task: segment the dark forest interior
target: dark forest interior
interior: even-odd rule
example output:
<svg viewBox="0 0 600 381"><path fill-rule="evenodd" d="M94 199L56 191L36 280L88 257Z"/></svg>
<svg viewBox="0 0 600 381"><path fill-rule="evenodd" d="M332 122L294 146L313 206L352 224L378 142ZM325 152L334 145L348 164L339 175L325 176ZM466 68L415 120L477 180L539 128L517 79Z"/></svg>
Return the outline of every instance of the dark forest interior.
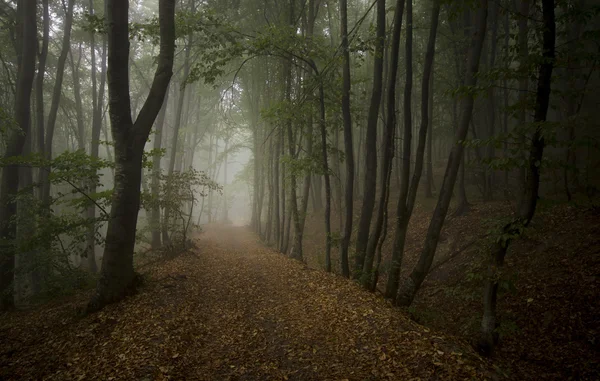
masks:
<svg viewBox="0 0 600 381"><path fill-rule="evenodd" d="M594 113L600 102L600 2L593 0L104 0L0 0L0 211L0 380L406 380L410 379L589 380L600 379L600 120Z"/></svg>

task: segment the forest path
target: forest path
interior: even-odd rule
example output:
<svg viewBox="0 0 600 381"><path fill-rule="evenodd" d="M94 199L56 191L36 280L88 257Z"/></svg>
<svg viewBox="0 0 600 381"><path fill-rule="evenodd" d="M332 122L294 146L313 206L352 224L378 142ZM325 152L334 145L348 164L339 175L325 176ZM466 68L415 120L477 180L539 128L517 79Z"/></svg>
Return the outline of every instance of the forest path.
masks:
<svg viewBox="0 0 600 381"><path fill-rule="evenodd" d="M485 377L487 366L465 345L415 324L379 297L363 291L354 283L334 275L314 270L262 246L250 231L242 227L212 226L198 238L198 250L157 266L149 272L149 280L139 293L98 313L79 319L72 317L72 308L61 306L28 313L22 312L0 318L0 340L5 340L0 353L0 379L42 378L55 379L102 379L273 380L403 380L418 377L422 379L460 379Z"/></svg>

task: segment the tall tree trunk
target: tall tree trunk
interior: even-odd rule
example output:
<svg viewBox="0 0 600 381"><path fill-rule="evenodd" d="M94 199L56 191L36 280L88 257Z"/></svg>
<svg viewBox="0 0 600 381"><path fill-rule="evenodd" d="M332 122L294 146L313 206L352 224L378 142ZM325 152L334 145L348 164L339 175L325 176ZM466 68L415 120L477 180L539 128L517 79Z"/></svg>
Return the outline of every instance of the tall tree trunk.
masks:
<svg viewBox="0 0 600 381"><path fill-rule="evenodd" d="M52 160L52 151L53 139L57 116L60 103L65 64L67 59L68 54L71 48L70 43L73 15L74 4L75 0L68 0L67 8L65 11L65 17L63 29L63 36L61 52L56 67L56 77L54 85L52 99L46 126L45 147L44 152L46 159ZM42 202L47 206L50 201L50 193L51 185L48 179L50 168L47 167L42 170L40 180L42 183Z"/></svg>
<svg viewBox="0 0 600 381"><path fill-rule="evenodd" d="M433 126L431 126L433 119L433 107L434 85L434 71L432 67L430 82L429 93L429 107L428 111L429 117L429 131L427 137L427 162L426 187L425 198L433 198L434 181L433 174ZM433 61L432 66L433 68Z"/></svg>
<svg viewBox="0 0 600 381"><path fill-rule="evenodd" d="M278 244L278 250L283 253L283 249L285 237L286 225L286 180L285 163L281 162L280 190L281 206L281 218L280 222L277 222L281 225L280 232L280 238ZM279 135L279 139L280 153L285 151L285 144L284 131L280 131Z"/></svg>
<svg viewBox="0 0 600 381"><path fill-rule="evenodd" d="M527 97L529 90L529 70L528 66L529 56L528 36L529 32L528 23L531 2L528 0L521 0L518 11L518 43L519 65L519 95L517 120L519 128L523 128L527 121ZM522 167L518 169L519 185L525 184L526 169ZM518 199L519 205L523 200L519 194Z"/></svg>
<svg viewBox="0 0 600 381"><path fill-rule="evenodd" d="M163 243L161 239L161 210L159 202L160 198L160 185L161 163L162 155L158 154L153 156L151 188L153 202L152 206L150 222L152 239L151 242L152 248L156 250L161 247ZM154 151L162 149L162 144L164 125L168 103L169 91L167 89L163 103L155 123L156 129L153 144Z"/></svg>
<svg viewBox="0 0 600 381"><path fill-rule="evenodd" d="M572 187L576 189L579 184L578 182L576 146L575 142L576 136L576 122L574 119L578 112L577 101L577 94L582 91L579 85L580 81L578 76L582 75L577 67L576 49L581 34L582 24L576 21L575 25L569 27L568 35L567 62L566 75L565 84L567 88L566 111L568 139L568 144L565 151L565 163L563 172L564 190L569 202L572 198ZM579 0L575 3L582 11L584 8L585 0ZM568 88L575 90L575 94L569 94ZM565 3L565 12L568 12L568 3ZM580 101L579 109L583 103Z"/></svg>
<svg viewBox="0 0 600 381"><path fill-rule="evenodd" d="M373 77L373 85L367 121L367 126L365 144L365 155L364 188L361 211L356 238L355 263L353 276L358 279L361 277L365 262L365 258L369 237L372 216L374 208L376 195L377 175L377 131L383 84L384 52L386 22L385 11L385 0L377 0L377 31L374 56ZM386 174L382 173L385 181Z"/></svg>
<svg viewBox="0 0 600 381"><path fill-rule="evenodd" d="M83 106L81 94L80 71L81 62L83 54L82 53L82 45L80 42L78 49L78 53L77 62L75 62L71 48L69 51L71 68L73 83L73 92L75 103L76 114L77 130L77 134L76 134L78 145L78 149L85 151L85 134L83 116Z"/></svg>
<svg viewBox="0 0 600 381"><path fill-rule="evenodd" d="M543 24L543 59L539 67L538 81L534 114L534 122L536 127L530 142L526 181L523 185L524 193L523 200L517 212L517 217L511 222L504 226L502 234L495 242L492 248L491 258L484 288L484 314L482 320L478 349L485 354L491 353L497 341L497 327L496 308L497 294L501 269L504 263L504 259L510 243L515 236L520 236L523 229L529 225L536 211L539 187L541 164L545 142L542 133L542 126L546 120L551 90L552 71L554 66L556 30L554 0L542 0Z"/></svg>
<svg viewBox="0 0 600 381"><path fill-rule="evenodd" d="M411 273L409 278L404 282L397 299L399 305L407 306L411 304L414 297L430 268L437 246L441 230L447 214L461 159L465 148L460 142L465 139L471 119L474 100L474 95L471 91L461 99L461 120L455 138L440 191L438 201L430 223L424 246L417 264ZM478 0L479 6L476 18L474 33L470 44L464 84L468 88L474 88L477 82L477 76L482 48L486 30L488 0Z"/></svg>
<svg viewBox="0 0 600 381"><path fill-rule="evenodd" d="M490 46L490 52L489 69L493 70L495 66L496 53L497 49L498 10L498 6L496 2L492 2L490 10L491 35L489 40ZM496 110L495 83L493 82L487 91L487 98L488 136L489 138L493 138L495 134L496 116ZM484 185L484 200L489 201L493 199L494 181L495 171L489 165L485 172ZM495 144L488 144L486 148L486 155L488 160L494 159L495 155Z"/></svg>
<svg viewBox="0 0 600 381"><path fill-rule="evenodd" d="M17 16L18 71L16 84L15 107L15 120L20 130L13 130L8 138L4 158L18 157L22 154L26 139L30 132L31 96L35 71L35 65L37 38L36 0L20 0L17 4ZM12 308L14 304L13 288L16 249L14 245L17 229L14 219L17 215L17 203L12 197L18 192L19 182L19 165L8 165L3 168L0 186L0 312Z"/></svg>
<svg viewBox="0 0 600 381"><path fill-rule="evenodd" d="M396 119L396 94L401 28L405 2L401 0L396 1L396 9L394 15L394 24L392 32L390 60L388 79L387 101L386 114L386 120L383 138L383 149L384 155L381 167L380 186L381 190L378 208L377 219L373 233L368 242L367 253L364 264L361 282L363 286L368 289L373 290L377 281L380 258L377 261L377 265L373 269L373 263L376 252L382 238L387 236L387 212L390 190L389 188L393 164L395 149L394 139L395 140L397 120Z"/></svg>
<svg viewBox="0 0 600 381"><path fill-rule="evenodd" d="M172 74L175 43L175 0L159 0L160 49L157 68L149 94L135 122L131 119L131 103L129 89L129 1L107 0L108 48L108 69L109 111L115 147L115 168L114 187L110 217L108 223L101 275L95 292L87 308L88 312L99 310L107 304L120 300L135 287L133 261L137 220L139 209L143 150L152 126L164 100Z"/></svg>
<svg viewBox="0 0 600 381"><path fill-rule="evenodd" d="M408 96L404 103L405 109L408 113L405 117L402 154L401 173L400 193L397 210L396 225L397 231L394 243L394 247L399 246L395 243L403 239L400 234L405 234L404 224L407 223L404 210L406 206L406 198L408 194L409 185L410 163L411 127L410 102L410 98L412 81L412 3L407 0L407 37L406 52L411 54L406 59L407 68L411 70L407 75L405 98ZM396 7L396 11L393 40L391 60L391 76L388 89L389 93L388 98L388 114L387 121L389 128L394 128L394 132L397 126L396 115L396 81L399 51L400 35L401 23L405 5L403 0L398 0ZM392 258L385 295L388 298L394 298L399 280L401 261L401 251L394 250L392 253ZM399 30L396 32L396 25Z"/></svg>
<svg viewBox="0 0 600 381"><path fill-rule="evenodd" d="M228 160L229 142L229 138L225 139L224 163L224 170L223 193L223 222L228 224L229 220L228 211L229 207L228 206L227 198L228 192L227 194L228 175L227 170L228 172Z"/></svg>
<svg viewBox="0 0 600 381"><path fill-rule="evenodd" d="M35 85L36 111L37 139L37 149L39 153L43 155L45 150L44 142L45 140L45 136L44 87L44 79L46 72L46 64L48 52L49 38L49 27L50 21L48 0L42 0L43 14L43 19L42 44L41 49L38 55L38 68ZM42 169L40 169L39 179L42 180Z"/></svg>
<svg viewBox="0 0 600 381"><path fill-rule="evenodd" d="M175 169L179 138L179 131L182 123L184 101L186 97L187 84L186 83L190 70L190 60L191 48L193 40L193 33L190 33L188 37L185 49L185 52L182 77L180 83L180 92L177 101L177 107L175 115L176 119L173 128L173 132L171 146L168 175L171 176Z"/></svg>
<svg viewBox="0 0 600 381"><path fill-rule="evenodd" d="M508 110L509 106L509 96L508 81L506 77L503 80L503 85L504 89L503 94L503 121L504 135L508 138L509 122L509 114ZM510 26L509 13L505 12L503 23L504 25L504 50L509 52L510 42ZM509 196L509 169L504 169L504 196L507 200ZM506 137L503 146L503 158L508 159L508 140ZM507 59L506 62L505 69L508 70L510 66L511 62Z"/></svg>
<svg viewBox="0 0 600 381"><path fill-rule="evenodd" d="M345 219L343 235L340 244L340 250L342 274L345 278L350 276L348 252L352 231L353 218L354 172L355 171L352 132L352 123L350 105L351 80L350 75L350 62L348 36L347 15L347 0L340 0L341 45L343 60L342 91L342 110L344 138L346 169L345 202Z"/></svg>
<svg viewBox="0 0 600 381"><path fill-rule="evenodd" d="M102 125L106 75L107 43L106 36L103 36L102 52L101 61L99 89L97 85L97 80L95 33L90 31L92 71L92 84L93 104L92 127L90 153L92 158L98 158L99 154L100 133ZM96 225L92 224L88 227L87 246L87 261L90 272L95 273L98 271L96 261L95 251L96 235ZM87 216L88 220L93 221L96 217L96 205L90 205L87 210ZM97 187L96 181L92 181L89 185L89 190L90 194L95 194ZM94 15L94 5L93 0L90 0L89 5L90 14Z"/></svg>

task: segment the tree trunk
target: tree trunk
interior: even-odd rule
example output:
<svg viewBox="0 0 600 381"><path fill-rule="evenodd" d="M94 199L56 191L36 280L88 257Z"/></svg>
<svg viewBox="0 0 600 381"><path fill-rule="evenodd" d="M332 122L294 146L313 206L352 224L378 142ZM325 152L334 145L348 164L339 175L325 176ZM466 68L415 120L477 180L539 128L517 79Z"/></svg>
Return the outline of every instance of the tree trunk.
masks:
<svg viewBox="0 0 600 381"><path fill-rule="evenodd" d="M46 71L46 64L48 52L49 38L49 23L50 21L48 0L42 0L43 12L43 23L42 46L38 56L38 68L35 86L36 110L37 138L37 149L39 153L43 155L45 150L44 141L45 141L45 137L44 88L44 79ZM39 177L40 183L43 178L43 169L40 169Z"/></svg>
<svg viewBox="0 0 600 381"><path fill-rule="evenodd" d="M556 30L554 0L542 0L543 24L543 59L539 69L534 116L534 121L536 128L530 142L526 181L523 185L524 193L523 200L517 213L517 218L503 227L502 235L496 240L492 250L491 262L488 268L484 291L484 313L481 324L481 329L478 348L483 354L490 355L497 341L497 331L496 304L500 273L508 247L513 238L521 235L524 228L528 226L534 216L537 204L540 176L540 171L545 143L542 133L542 126L546 120L551 90L551 82L555 56L555 46Z"/></svg>
<svg viewBox="0 0 600 381"><path fill-rule="evenodd" d="M432 66L429 90L429 98L428 115L429 125L427 139L427 162L426 187L425 198L433 198L433 189L435 188L433 174L433 128L432 124L433 120L433 106L434 84L434 78L433 61ZM438 16L439 19L439 13Z"/></svg>
<svg viewBox="0 0 600 381"><path fill-rule="evenodd" d="M46 126L45 146L44 153L47 160L52 160L52 151L53 139L56 122L62 91L62 86L64 75L64 70L67 57L70 50L70 41L73 17L74 0L68 0L63 29L63 38L61 51L56 68L56 76L50 109ZM41 172L40 181L42 184L42 200L43 204L48 205L50 201L50 191L51 185L48 179L50 168L46 167Z"/></svg>
<svg viewBox="0 0 600 381"><path fill-rule="evenodd" d="M465 139L471 119L474 100L474 93L468 93L461 99L461 120L455 138L454 145L451 151L436 207L431 220L423 249L420 256L418 263L402 286L397 301L399 305L406 306L411 304L431 265L437 246L441 230L447 214L453 189L455 184L464 147L460 142ZM488 0L480 0L473 37L470 45L464 84L468 88L473 88L477 82L477 75L483 43L485 37L488 5Z"/></svg>
<svg viewBox="0 0 600 381"><path fill-rule="evenodd" d="M494 2L492 2L490 10L491 34L489 41L491 45L490 50L489 70L494 69L496 56L497 46L498 12L498 5ZM496 112L495 84L493 81L487 92L488 126L488 137L491 138L495 136ZM484 200L489 201L493 200L494 182L495 171L488 165L485 172L484 185ZM486 155L488 160L493 160L495 156L495 144L488 144L486 148Z"/></svg>
<svg viewBox="0 0 600 381"><path fill-rule="evenodd" d="M150 222L152 239L151 242L152 248L155 250L161 247L163 243L161 239L161 214L159 200L160 202L160 185L161 163L162 156L159 153L153 156L151 188L153 202L152 206ZM156 129L153 144L153 150L159 150L162 148L162 144L164 125L168 103L169 91L167 89L163 103L155 123Z"/></svg>
<svg viewBox="0 0 600 381"><path fill-rule="evenodd" d="M368 115L366 136L365 143L365 162L363 199L356 237L355 264L353 276L357 279L361 278L363 270L369 237L372 216L374 208L376 195L377 175L377 131L383 84L384 52L386 22L385 11L385 0L377 0L377 31L374 56L373 77L373 85ZM387 176L382 172L384 182Z"/></svg>
<svg viewBox="0 0 600 381"><path fill-rule="evenodd" d="M20 130L13 130L9 136L6 145L5 158L17 157L22 154L26 139L30 132L31 96L35 71L35 65L37 38L36 0L20 0L17 4L17 43L19 48L18 57L18 69L15 100L15 120ZM17 203L12 197L18 192L19 182L19 165L8 165L3 168L0 186L0 311L11 309L14 305L13 289L16 248L13 246L17 228L13 220L17 215Z"/></svg>
<svg viewBox="0 0 600 381"><path fill-rule="evenodd" d="M373 264L377 248L383 244L382 239L387 236L387 212L390 189L389 189L395 150L396 120L396 88L402 19L404 8L404 0L399 0L396 4L396 10L394 16L394 23L391 41L390 66L389 66L386 116L386 120L383 138L383 159L381 167L380 184L381 191L378 206L377 218L373 233L370 238L368 243L361 281L362 285L369 290L373 290L378 278L378 269L381 258L378 254L377 265L373 269Z"/></svg>
<svg viewBox="0 0 600 381"><path fill-rule="evenodd" d="M528 67L529 53L528 41L529 37L528 18L529 20L531 2L528 0L521 0L519 9L517 10L518 14L518 43L519 65L519 98L518 105L519 109L517 117L519 127L522 129L527 122L527 108L526 103L529 90L529 69ZM519 184L521 185L525 183L526 170L523 166L518 169ZM522 202L521 193L519 192L518 201L519 205Z"/></svg>
<svg viewBox="0 0 600 381"><path fill-rule="evenodd" d="M83 116L83 107L81 95L80 70L81 62L83 54L82 53L82 45L80 42L78 49L78 55L76 63L71 49L69 49L70 60L73 83L73 92L75 103L76 114L77 130L77 134L76 134L78 145L78 149L85 151L85 134Z"/></svg>
<svg viewBox="0 0 600 381"><path fill-rule="evenodd" d="M407 1L407 35L406 54L407 76L405 94L405 119L402 154L400 193L397 210L396 225L397 231L394 243L394 247L398 247L396 243L406 231L402 225L408 222L405 217L406 213L403 211L406 206L406 199L409 187L411 130L410 98L412 83L412 3ZM388 116L387 121L389 128L397 129L396 112L396 80L399 50L401 22L404 9L404 1L398 0L396 8L396 12L395 21L391 61L391 78L389 83L388 108ZM399 278L401 263L401 251L393 250L390 270L385 295L388 298L393 298L395 295ZM396 23L399 30L396 32Z"/></svg>
<svg viewBox="0 0 600 381"><path fill-rule="evenodd" d="M340 250L342 275L348 278L350 274L348 255L348 250L352 232L353 217L354 171L354 158L352 134L352 123L350 105L350 93L351 89L350 64L347 19L347 0L340 0L341 45L343 60L342 91L342 110L344 138L346 169L345 202L345 219L343 235L340 244Z"/></svg>
<svg viewBox="0 0 600 381"><path fill-rule="evenodd" d="M175 0L159 0L160 49L157 68L149 94L135 122L132 121L129 88L129 1L107 0L108 48L108 69L109 111L115 147L115 168L114 187L110 217L108 223L101 275L96 291L87 308L88 312L99 310L109 303L119 301L135 287L133 261L137 220L139 209L143 150L152 126L164 100L172 74L175 43Z"/></svg>
<svg viewBox="0 0 600 381"><path fill-rule="evenodd" d="M90 34L91 48L92 74L93 113L92 118L92 127L90 153L92 158L98 158L99 154L100 133L102 125L106 75L107 41L105 35L103 38L101 64L100 84L98 90L96 77L97 71L96 67L95 36L93 30ZM92 224L88 227L87 246L87 261L90 272L95 273L98 271L96 261L95 251L96 237L96 224ZM96 205L91 205L87 210L87 216L88 220L93 221L96 216ZM90 195L96 193L97 183L92 181L89 186ZM94 15L94 7L93 0L90 0L89 6L90 14Z"/></svg>

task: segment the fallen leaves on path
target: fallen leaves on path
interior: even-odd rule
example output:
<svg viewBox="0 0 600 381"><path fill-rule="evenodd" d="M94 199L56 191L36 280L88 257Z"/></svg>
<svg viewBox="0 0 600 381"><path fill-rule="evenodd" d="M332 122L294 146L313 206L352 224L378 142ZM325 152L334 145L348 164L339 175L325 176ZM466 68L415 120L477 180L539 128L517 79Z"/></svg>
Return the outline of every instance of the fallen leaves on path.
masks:
<svg viewBox="0 0 600 381"><path fill-rule="evenodd" d="M197 250L149 269L146 284L137 295L84 318L78 318L74 310L85 303L87 295L81 295L68 302L46 306L34 311L13 312L0 317L0 379L109 380L135 379L140 380L182 379L197 380L397 380L424 379L479 379L490 377L488 366L465 343L432 331L413 322L378 296L365 292L351 281L307 267L261 246L248 230L232 227L214 227L200 237Z"/></svg>

